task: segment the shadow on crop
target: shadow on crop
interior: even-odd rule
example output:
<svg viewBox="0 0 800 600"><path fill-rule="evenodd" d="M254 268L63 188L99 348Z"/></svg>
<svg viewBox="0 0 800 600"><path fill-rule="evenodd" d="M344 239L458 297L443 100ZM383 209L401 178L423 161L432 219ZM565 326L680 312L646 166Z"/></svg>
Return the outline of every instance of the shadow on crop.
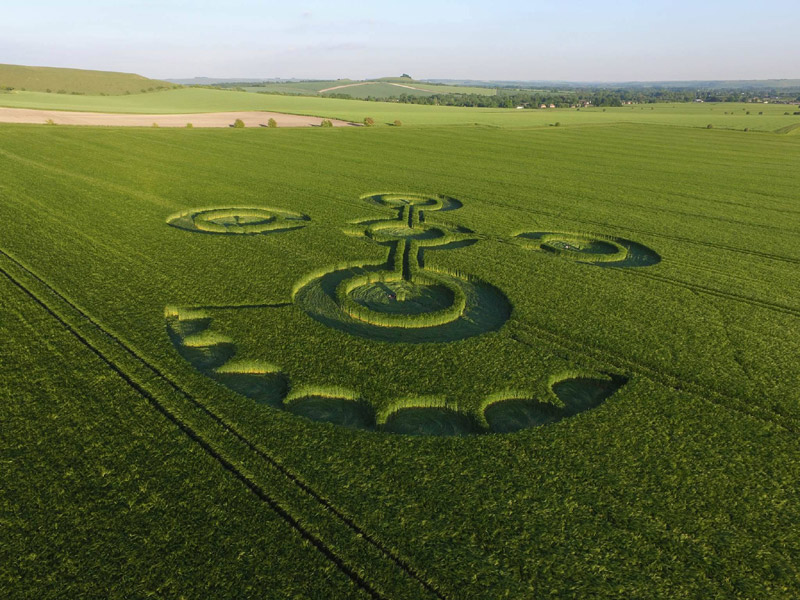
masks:
<svg viewBox="0 0 800 600"><path fill-rule="evenodd" d="M353 429L375 430L375 417L373 409L364 402L347 398L311 395L285 402L283 408L294 415L301 416L314 421L329 423Z"/></svg>
<svg viewBox="0 0 800 600"><path fill-rule="evenodd" d="M381 428L382 431L398 434L421 436L449 436L464 435L480 433L480 429L473 419L467 415L447 408L433 407L412 407L410 408L402 408L388 416Z"/></svg>
<svg viewBox="0 0 800 600"><path fill-rule="evenodd" d="M484 410L484 416L492 433L508 433L553 423L597 407L627 383L627 378L616 375L609 375L608 379L582 377L568 378L554 383L551 388L556 397L561 401L562 406L529 398L509 398L489 404Z"/></svg>

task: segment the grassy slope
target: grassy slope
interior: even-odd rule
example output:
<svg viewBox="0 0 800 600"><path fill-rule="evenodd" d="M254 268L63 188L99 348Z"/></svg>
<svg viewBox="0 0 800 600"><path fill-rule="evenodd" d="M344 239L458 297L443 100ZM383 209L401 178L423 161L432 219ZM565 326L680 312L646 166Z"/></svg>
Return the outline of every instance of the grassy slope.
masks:
<svg viewBox="0 0 800 600"><path fill-rule="evenodd" d="M102 71L0 64L0 88L10 88L39 92L57 92L95 95L106 94L111 95L136 94L161 88L171 88L175 86L168 82L150 79L134 74Z"/></svg>
<svg viewBox="0 0 800 600"><path fill-rule="evenodd" d="M274 454L453 597L628 597L795 597L800 589L800 549L793 525L800 517L795 489L800 461L797 450L800 319L774 308L776 304L799 312L797 170L799 138L637 126L533 131L449 130L224 131L106 130L3 126L0 159L4 200L0 208L1 247L15 253ZM527 376L535 383L566 363L636 367L631 383L600 409L554 426L507 436L414 439L344 431L259 407L202 377L175 354L165 336L162 310L166 303L224 304L285 301L297 275L335 261L380 256L376 247L341 235L348 220L377 214L357 199L359 194L382 189L445 192L465 200L465 207L448 219L502 240L522 226L531 230L585 229L632 238L659 250L665 260L648 275L575 265L492 241L438 256L435 261L484 276L504 288L515 302L514 332L535 349ZM418 351L363 345L291 314L238 330L239 343L268 348L289 353L314 338L296 379L323 377L333 369L345 385L356 385L372 372L392 374L373 384L390 393L410 384L423 393L447 380L454 388L503 386L493 358L472 345L442 349L436 367L415 371ZM165 216L184 207L233 204L280 206L312 214L312 226L289 234L240 239L193 235L165 227ZM675 389L707 385L724 396ZM41 347L25 343L35 365Z"/></svg>
<svg viewBox="0 0 800 600"><path fill-rule="evenodd" d="M270 84L263 86L245 87L244 89L250 92L271 93L283 93L302 94L310 96L317 95L320 90L340 85L348 86L324 92L323 96L330 94L343 94L359 100L370 96L384 98L394 96L398 96L403 93L415 96L431 96L432 92L403 88L380 82L367 84L349 85L345 82L325 82L321 84L300 83L296 84Z"/></svg>
<svg viewBox="0 0 800 600"><path fill-rule="evenodd" d="M0 335L7 340L25 340L25 346L0 348L0 459L3 471L0 501L3 541L0 551L0 587L5 598L124 598L153 596L166 597L316 597L333 592L336 597L360 597L352 584L315 550L309 548L283 521L153 408L42 308L0 274ZM308 571L320 569L320 575L308 577Z"/></svg>
<svg viewBox="0 0 800 600"><path fill-rule="evenodd" d="M245 88L249 91L296 93L313 95L331 87L346 86L332 91L329 93L345 94L357 98L398 96L402 94L413 95L427 95L452 93L469 94L495 95L496 90L492 88L438 85L397 78L388 78L369 82L360 82L344 80L286 83L271 83L264 86ZM395 83L418 89L410 89L406 87L399 87L389 83Z"/></svg>
<svg viewBox="0 0 800 600"><path fill-rule="evenodd" d="M649 123L701 127L710 123L719 128L744 129L771 131L797 123L799 117L785 114L787 107L774 105L722 104L664 104L603 109L520 110L430 106L310 97L297 97L202 89L181 89L134 96L108 97L68 96L30 92L0 94L0 106L27 108L104 112L153 113L191 113L238 110L264 110L338 118L360 122L367 116L372 116L378 124L391 123L398 118L406 125L455 125L478 124L505 127L539 127L559 122L563 125L606 124L618 122Z"/></svg>
<svg viewBox="0 0 800 600"><path fill-rule="evenodd" d="M327 93L346 94L357 99L361 99L369 97L380 98L396 97L405 94L412 96L427 96L434 95L430 92L400 87L383 82L377 82L366 85L353 86L334 90ZM410 85L414 87L419 87L412 83Z"/></svg>
<svg viewBox="0 0 800 600"><path fill-rule="evenodd" d="M414 82L409 85L437 94L458 93L466 94L489 95L496 95L497 91L495 88L479 86L463 86L451 85L423 82ZM397 81L394 83L400 83L405 85L404 81Z"/></svg>

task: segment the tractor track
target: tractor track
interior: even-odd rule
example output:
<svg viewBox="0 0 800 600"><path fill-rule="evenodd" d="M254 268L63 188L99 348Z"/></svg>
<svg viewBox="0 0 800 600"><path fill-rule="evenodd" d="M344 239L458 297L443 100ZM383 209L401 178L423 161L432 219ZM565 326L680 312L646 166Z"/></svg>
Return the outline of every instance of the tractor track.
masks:
<svg viewBox="0 0 800 600"><path fill-rule="evenodd" d="M795 308L790 306L758 299L730 292L727 292L698 284L681 281L676 279L656 274L629 270L630 269L617 269L633 276L642 277L662 282L684 288L693 292L701 293L743 303L749 305L787 314L796 317L800 317L800 309Z"/></svg>
<svg viewBox="0 0 800 600"><path fill-rule="evenodd" d="M701 293L734 301L749 305L789 315L795 317L800 317L800 309L792 306L760 299L732 292L728 292L699 284L684 281L667 276L635 269L608 267L627 275L645 278L686 289L693 292ZM483 239L505 244L514 244L510 240L492 236L475 236Z"/></svg>
<svg viewBox="0 0 800 600"><path fill-rule="evenodd" d="M117 364L97 348L44 301L0 266L0 272L6 279L30 298L74 336L77 340L94 354L129 386L148 402L152 407L202 448L206 453L243 484L306 540L331 561L349 578L373 598L380 599L385 597L373 588L318 538L306 529L285 509L262 488L223 456L195 430L170 411L152 394L130 376Z"/></svg>
<svg viewBox="0 0 800 600"><path fill-rule="evenodd" d="M654 237L721 250L777 261L786 262L792 264L800 264L800 258L791 257L737 247L724 244L693 239L687 237L649 231L623 225L613 224L598 220L576 217L570 217L570 221L577 223L582 223L600 227L604 229L622 230L632 232L646 236ZM563 215L550 211L528 207L524 207L503 202L483 200L484 203L526 213L537 214L550 218L563 219Z"/></svg>
<svg viewBox="0 0 800 600"><path fill-rule="evenodd" d="M607 364L617 369L643 377L657 384L675 391L690 394L700 399L714 404L723 408L741 413L757 420L796 434L800 433L800 425L795 417L755 406L745 398L730 394L723 393L697 382L682 379L636 361L625 358L607 349L589 345L581 342L577 342L569 337L529 323L517 323L517 331L510 336L520 344L533 345L524 337L529 336L549 341L572 353L580 354L596 362Z"/></svg>
<svg viewBox="0 0 800 600"><path fill-rule="evenodd" d="M430 596L443 600L448 600L447 596L430 582L408 562L359 525L354 520L276 459L257 445L140 355L127 344L105 328L41 277L7 252L0 249L0 258L4 258L44 287L102 335L186 400L227 434L243 445L296 490L319 506L328 517L343 526L357 539L367 543L377 554L391 563L420 586L426 595L415 595L415 599ZM354 584L376 599L391 598L372 586L329 545L306 527L261 486L235 465L199 433L133 378L24 283L0 265L0 273L46 311L106 364L156 410L176 426L244 485L327 558L333 562Z"/></svg>

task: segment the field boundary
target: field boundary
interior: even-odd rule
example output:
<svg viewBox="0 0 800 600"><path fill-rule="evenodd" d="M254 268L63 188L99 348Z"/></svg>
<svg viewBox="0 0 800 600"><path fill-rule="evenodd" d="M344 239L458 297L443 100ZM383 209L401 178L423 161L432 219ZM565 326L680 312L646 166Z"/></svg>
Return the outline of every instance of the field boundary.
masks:
<svg viewBox="0 0 800 600"><path fill-rule="evenodd" d="M187 423L180 412L169 408L151 392L91 341L54 308L0 264L0 272L54 318L96 355L161 414L202 447L204 451L235 477L328 559L359 587L375 599L392 597L378 590L365 579L343 554L340 539L333 546L322 539L324 535L336 535L335 527L350 534L350 546L368 546L368 553L383 559L391 569L400 569L413 582L414 598L431 597L447 600L447 596L432 584L407 561L362 527L298 476L228 423L117 337L106 329L37 274L4 250L0 249L0 263L5 259L35 281L103 336L114 346L123 351L128 359L133 359L168 387L190 403L192 409L213 422L224 438L241 446L257 457L262 466L266 466L273 476L273 482L292 488L282 503L255 481L256 477L224 455L222 450ZM284 504L292 504L291 495L305 508L332 522L334 530L319 531L319 523L305 525ZM364 565L362 571L369 572L375 565ZM363 550L355 552L363 557ZM392 578L396 585L404 586Z"/></svg>

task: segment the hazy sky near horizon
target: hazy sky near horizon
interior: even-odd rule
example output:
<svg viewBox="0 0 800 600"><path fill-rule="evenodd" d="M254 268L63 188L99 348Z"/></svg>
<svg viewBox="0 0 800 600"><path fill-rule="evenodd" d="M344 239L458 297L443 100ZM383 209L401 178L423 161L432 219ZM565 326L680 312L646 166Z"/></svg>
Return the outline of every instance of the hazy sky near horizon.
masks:
<svg viewBox="0 0 800 600"><path fill-rule="evenodd" d="M612 3L578 0L565 4L558 3L419 0L377 2L367 6L351 1L326 2L310 0L297 4L246 0L220 2L176 0L60 1L33 0L6 4L0 24L0 63L69 67L133 72L154 78L227 77L369 78L407 73L416 78L601 81L800 78L800 53L797 42L800 2L779 0L761 5L738 0L697 2L656 0L649 2L622 0Z"/></svg>

